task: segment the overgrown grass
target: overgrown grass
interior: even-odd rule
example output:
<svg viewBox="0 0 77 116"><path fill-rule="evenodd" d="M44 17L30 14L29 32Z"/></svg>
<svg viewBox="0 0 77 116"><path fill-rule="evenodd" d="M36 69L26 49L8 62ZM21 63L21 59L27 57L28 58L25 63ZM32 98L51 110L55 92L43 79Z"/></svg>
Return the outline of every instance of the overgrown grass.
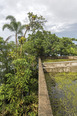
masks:
<svg viewBox="0 0 77 116"><path fill-rule="evenodd" d="M71 73L55 73L57 74L53 73L47 73L45 74L46 76L47 85L50 99L53 112L53 115L56 116L77 116L77 73L69 72Z"/></svg>
<svg viewBox="0 0 77 116"><path fill-rule="evenodd" d="M75 59L46 59L42 60L43 64L45 62L54 62L67 61L73 61Z"/></svg>

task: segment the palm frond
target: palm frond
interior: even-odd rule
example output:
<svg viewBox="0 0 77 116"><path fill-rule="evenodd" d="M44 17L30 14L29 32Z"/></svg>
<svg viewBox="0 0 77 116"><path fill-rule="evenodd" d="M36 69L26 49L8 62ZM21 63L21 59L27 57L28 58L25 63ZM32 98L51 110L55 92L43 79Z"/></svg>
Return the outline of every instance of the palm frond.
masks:
<svg viewBox="0 0 77 116"><path fill-rule="evenodd" d="M7 38L5 41L6 42L13 36L15 35L11 35L8 37Z"/></svg>
<svg viewBox="0 0 77 116"><path fill-rule="evenodd" d="M12 22L9 24L13 27L14 31L18 31L16 30L18 29L17 22Z"/></svg>
<svg viewBox="0 0 77 116"><path fill-rule="evenodd" d="M21 26L21 22L19 21L17 22L18 26L22 27Z"/></svg>
<svg viewBox="0 0 77 116"><path fill-rule="evenodd" d="M17 22L18 30L19 31L22 26L21 27L21 22Z"/></svg>
<svg viewBox="0 0 77 116"><path fill-rule="evenodd" d="M23 30L26 29L26 25L23 25L19 27L18 30L18 34L24 35L23 34Z"/></svg>
<svg viewBox="0 0 77 116"><path fill-rule="evenodd" d="M10 24L13 28L15 32L16 30L17 34L20 29L21 31L20 27L21 29L21 22L11 22Z"/></svg>
<svg viewBox="0 0 77 116"><path fill-rule="evenodd" d="M22 25L21 27L22 31L24 29L26 29L26 25Z"/></svg>
<svg viewBox="0 0 77 116"><path fill-rule="evenodd" d="M10 31L14 31L13 27L9 24L4 24L2 28L4 30L6 28L10 30Z"/></svg>
<svg viewBox="0 0 77 116"><path fill-rule="evenodd" d="M20 29L17 33L21 35L23 35L22 29L21 31Z"/></svg>
<svg viewBox="0 0 77 116"><path fill-rule="evenodd" d="M14 16L10 15L9 15L5 18L10 20L16 22L16 20Z"/></svg>

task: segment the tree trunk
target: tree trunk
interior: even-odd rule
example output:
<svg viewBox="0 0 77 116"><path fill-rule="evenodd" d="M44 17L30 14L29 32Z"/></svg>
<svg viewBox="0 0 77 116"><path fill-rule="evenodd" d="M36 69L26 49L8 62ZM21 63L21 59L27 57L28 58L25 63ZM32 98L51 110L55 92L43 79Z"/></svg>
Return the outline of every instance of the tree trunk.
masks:
<svg viewBox="0 0 77 116"><path fill-rule="evenodd" d="M15 36L16 42L16 46L18 46L17 37L17 31Z"/></svg>
<svg viewBox="0 0 77 116"><path fill-rule="evenodd" d="M27 30L26 30L24 34L24 38L26 36Z"/></svg>
<svg viewBox="0 0 77 116"><path fill-rule="evenodd" d="M16 54L17 52L18 43L17 40L17 31L15 36L16 42Z"/></svg>
<svg viewBox="0 0 77 116"><path fill-rule="evenodd" d="M20 51L20 55L22 58L22 43L21 46Z"/></svg>

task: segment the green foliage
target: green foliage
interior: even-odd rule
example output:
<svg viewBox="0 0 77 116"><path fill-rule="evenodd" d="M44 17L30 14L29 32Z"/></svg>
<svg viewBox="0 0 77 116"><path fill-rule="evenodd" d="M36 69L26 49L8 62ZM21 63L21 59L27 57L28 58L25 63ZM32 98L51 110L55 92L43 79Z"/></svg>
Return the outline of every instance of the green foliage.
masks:
<svg viewBox="0 0 77 116"><path fill-rule="evenodd" d="M54 34L52 34L49 32L44 31L44 38L45 38L43 42L43 46L45 51L46 56L51 56L49 55L53 56L57 56L58 52L60 48L60 38L59 38Z"/></svg>
<svg viewBox="0 0 77 116"><path fill-rule="evenodd" d="M0 79L1 82L0 83L3 82L7 81L6 80L5 74L10 72L13 73L13 66L11 65L12 59L9 55L9 52L13 51L11 50L14 49L15 45L14 42L7 43L3 40L4 39L0 37L0 77L1 81Z"/></svg>
<svg viewBox="0 0 77 116"><path fill-rule="evenodd" d="M33 79L32 76L32 72L30 68L31 68L30 64L28 63L26 59L22 58L23 59L17 59L13 61L14 68L15 70L15 74L11 74L11 73L6 74L7 79L6 84L2 84L0 90L0 103L1 107L0 111L2 114L2 112L6 113L3 115L8 115L8 113L11 113L11 115L16 116L24 114L28 114L28 112L35 112L35 114L37 114L37 95L36 98L34 93L34 95L32 94L36 91L34 90L33 89L35 87L38 85L34 85L35 86L33 87L32 86L32 85L37 83L36 79ZM33 106L33 104L36 104L36 105ZM31 88L31 87L33 88L31 89Z"/></svg>
<svg viewBox="0 0 77 116"><path fill-rule="evenodd" d="M26 38L22 37L19 39L19 43L21 44L25 44L24 43L26 40Z"/></svg>
<svg viewBox="0 0 77 116"><path fill-rule="evenodd" d="M42 17L44 16L38 16L33 14L33 12L29 12L28 15L29 23L30 29L33 33L40 30L43 30L44 23L46 22L45 18Z"/></svg>
<svg viewBox="0 0 77 116"><path fill-rule="evenodd" d="M0 115L9 116L18 116L25 115L30 116L28 115L33 115L37 116L37 92L38 94L37 89L37 63L35 57L31 55L26 55L24 51L23 52L23 47L21 50L21 45L22 47L25 41L25 39L26 38L22 37L19 39L19 43L20 42L18 47L16 52L16 47L13 43L12 46L10 42L10 44L5 43L1 37L1 51L0 53L4 55L6 55L2 53L2 49L6 54L6 47L5 49L3 48L7 46L7 54L6 57L8 60L6 60L6 63L9 60L9 64L11 68L10 69L12 70L10 70L5 73L3 72L5 79L4 77L4 81L1 82L0 93ZM4 62L1 56L2 62ZM10 49L8 46L8 45L10 45ZM3 79L3 75L2 74L2 79ZM6 66L6 64L3 65ZM13 72L10 71L13 70ZM8 69L8 64L7 67ZM10 61L9 59L11 59ZM2 73L2 71L0 72ZM2 67L1 68L2 70Z"/></svg>
<svg viewBox="0 0 77 116"><path fill-rule="evenodd" d="M27 53L32 54L36 56L42 56L40 57L45 56L55 56L62 55L60 56L64 55L62 56L71 55L76 55L77 53L77 48L75 44L74 44L70 38L60 38L55 35L56 34L51 34L50 32L46 31L37 31L37 32L30 35L29 34L28 40L24 45L24 49Z"/></svg>
<svg viewBox="0 0 77 116"><path fill-rule="evenodd" d="M36 56L41 56L43 53L43 49L42 44L44 37L43 39L43 35L41 31L39 31L35 34L30 35L28 39L29 39L29 41L27 41L24 45L24 50L27 52ZM30 38L31 38L32 39L30 39Z"/></svg>
<svg viewBox="0 0 77 116"><path fill-rule="evenodd" d="M18 53L18 58L16 55L15 44L11 42L12 43L4 43L6 42L2 39L4 38L0 38L0 47L1 47L0 51L1 57L0 55L1 63L2 63L0 69L1 67L1 73L0 73L2 77L2 81L0 80L1 83L0 88L0 115L7 116L7 115L10 116L29 115L33 115L37 116L37 101L38 103L37 94L37 77L36 64L35 57L28 55L26 56L24 52L22 52L22 59L20 55L20 50ZM6 67L6 70L2 71L5 67ZM19 44L23 44L25 42L23 42ZM20 47L19 45L19 51L20 49L21 45ZM35 72L36 70L36 74Z"/></svg>
<svg viewBox="0 0 77 116"><path fill-rule="evenodd" d="M41 16L39 16L29 12L28 15L29 23L24 25L20 24L22 23L18 21L16 21L15 17L14 17L10 15L6 17L7 21L8 19L10 20L9 24L4 24L3 26L3 30L6 28L13 32L14 32L15 36L16 45L12 42L7 43L11 36L9 36L5 42L1 36L0 39L0 115L3 116L36 116L38 115L37 110L38 112L38 104L37 106L38 100L38 96L37 98L38 90L38 83L37 79L38 75L38 69L37 58L40 56L48 56L67 55L77 55L77 48L75 44L71 41L75 40L74 38L70 39L71 38L60 38L55 35L56 34L51 34L51 32L47 31L44 30L44 23L47 21ZM74 94L76 89L74 89L74 93L72 90L72 86L69 84L73 82L71 81L69 81L68 85L71 87L70 90L69 90L67 85L66 84L66 78L65 80L61 80L59 77L59 83L63 83L58 87L61 88L64 92L66 97L71 96L70 91ZM65 98L62 103L62 99L59 99L59 103L55 96L53 97L56 99L56 103L55 101L51 102L57 105L52 105L54 106L53 110L56 111L57 116L58 116L59 111L57 108L60 102L61 105L60 107L64 112L61 113L68 113L65 109L66 109L66 105L67 103ZM54 79L53 78L51 84L54 88L56 85L56 80L58 83L58 78ZM66 92L62 87L64 83L66 85ZM76 99L76 95L74 99L72 102L72 107ZM30 30L30 34L27 35L29 36L25 38L27 32L29 32ZM71 113L75 110L75 107L73 107L74 109L70 111L72 112ZM19 42L18 43L18 39L19 37ZM23 34L23 30L25 31ZM18 37L18 34L19 35L21 36ZM71 97L68 98L72 99ZM71 77L70 80L72 79ZM74 80L76 79L75 77ZM68 90L68 94L67 92Z"/></svg>
<svg viewBox="0 0 77 116"><path fill-rule="evenodd" d="M61 56L64 55L77 55L77 48L75 44L74 44L70 38L64 37L60 40L60 48L59 52Z"/></svg>

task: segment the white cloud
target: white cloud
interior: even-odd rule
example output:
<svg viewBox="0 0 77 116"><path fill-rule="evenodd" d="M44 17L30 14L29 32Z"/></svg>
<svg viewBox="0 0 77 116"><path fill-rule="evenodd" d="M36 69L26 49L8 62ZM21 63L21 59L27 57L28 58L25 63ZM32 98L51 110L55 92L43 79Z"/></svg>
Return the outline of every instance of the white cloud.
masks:
<svg viewBox="0 0 77 116"><path fill-rule="evenodd" d="M77 1L75 0L0 0L0 25L2 26L5 21L5 17L8 15L12 15L16 17L17 19L18 20L23 21L21 22L26 21L27 13L30 12L34 12L34 14L36 14L44 16L47 19L48 23L47 21L46 26L45 28L52 31L53 33L58 32L62 32L66 30L67 29L71 29L71 24L73 24L77 23L77 14L76 16L77 8ZM1 34L5 32L0 32L0 35L3 35Z"/></svg>

